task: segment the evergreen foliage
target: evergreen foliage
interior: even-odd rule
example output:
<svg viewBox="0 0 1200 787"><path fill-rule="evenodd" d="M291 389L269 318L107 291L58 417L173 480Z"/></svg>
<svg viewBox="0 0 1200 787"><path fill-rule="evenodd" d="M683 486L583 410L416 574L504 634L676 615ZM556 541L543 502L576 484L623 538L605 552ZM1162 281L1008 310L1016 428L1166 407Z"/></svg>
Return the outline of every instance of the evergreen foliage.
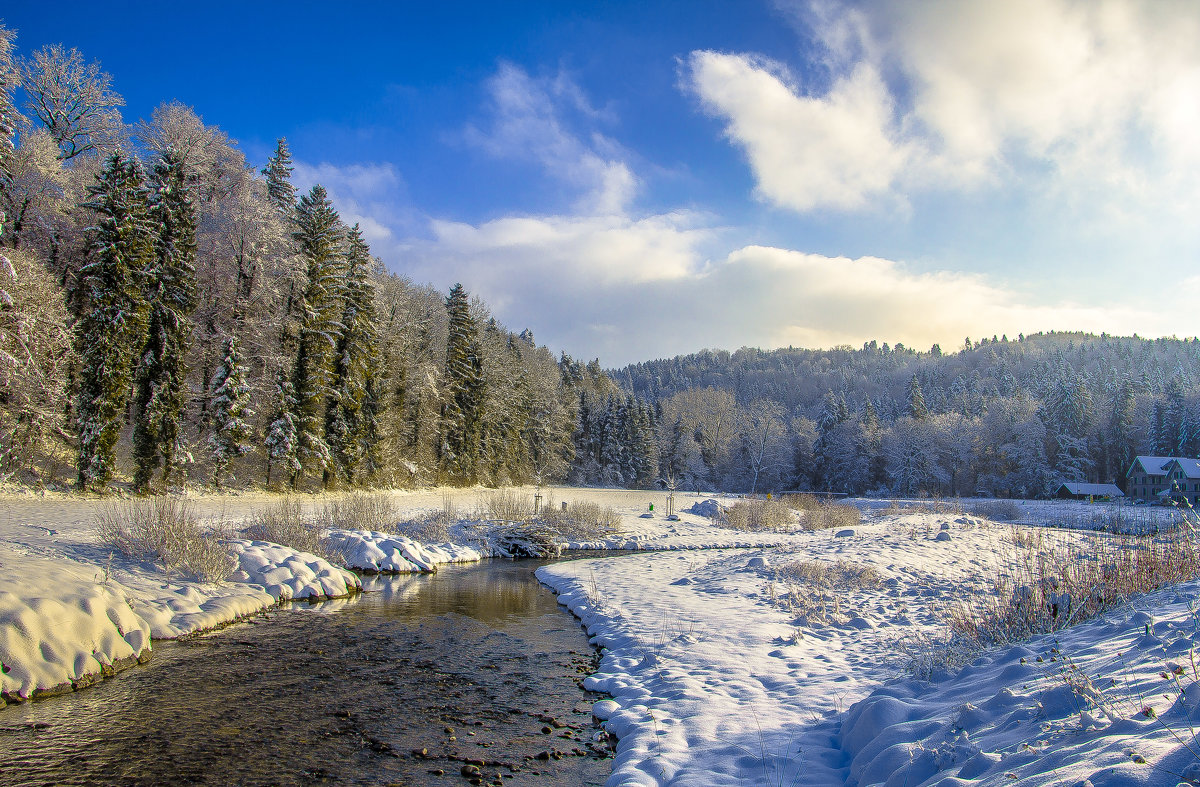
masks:
<svg viewBox="0 0 1200 787"><path fill-rule="evenodd" d="M213 459L212 484L216 489L222 489L231 462L248 454L252 449L253 428L248 420L255 414L250 406L252 390L247 379L247 372L236 337L230 337L225 343L222 361L214 374L209 387L211 432L208 441ZM286 441L286 435L280 434L279 438Z"/></svg>
<svg viewBox="0 0 1200 787"><path fill-rule="evenodd" d="M289 481L295 487L307 472L319 470L326 474L332 470L333 457L325 435L327 402L333 394L332 385L336 349L344 327L341 322L344 301L345 265L343 252L344 228L323 187L316 185L300 201L296 211L294 239L306 266L306 283L299 302L301 321L299 343L291 379L296 405L296 439L295 456L299 464Z"/></svg>
<svg viewBox="0 0 1200 787"><path fill-rule="evenodd" d="M90 190L92 199L83 205L95 213L98 222L90 231L89 258L81 271L86 306L76 326L77 347L81 362L79 377L78 415L80 439L77 483L84 489L103 490L115 473L115 450L128 398L132 368L146 331L145 271L153 262L155 254L154 232L150 223L150 202L141 165L118 152L111 155Z"/></svg>
<svg viewBox="0 0 1200 787"><path fill-rule="evenodd" d="M270 204L283 215L290 216L296 207L296 191L291 179L294 168L286 138L278 138L275 151L262 171L266 181L267 198Z"/></svg>
<svg viewBox="0 0 1200 787"><path fill-rule="evenodd" d="M161 461L163 481L169 481L175 470L178 457L186 451L181 444L181 422L185 405L186 383L185 357L188 349L192 327L191 316L197 305L197 288L195 279L196 231L195 209L187 189L187 176L181 159L173 152L166 152L153 172L149 214L150 223L158 230L154 240L154 256L143 277L148 314L148 329L135 377L133 448L135 462L134 487L140 490L146 489Z"/></svg>
<svg viewBox="0 0 1200 787"><path fill-rule="evenodd" d="M272 469L279 467L286 472L289 479L293 479L301 470L301 463L298 456L299 444L299 419L297 413L298 405L293 385L280 370L275 387L275 405L271 413L270 420L264 436L264 444L266 451L266 483L269 487L272 482Z"/></svg>
<svg viewBox="0 0 1200 787"><path fill-rule="evenodd" d="M439 454L440 467L452 480L463 481L474 479L479 466L482 433L481 426L481 407L485 386L478 329L471 312L467 293L461 284L455 284L445 301L449 322L444 371L446 382L445 400L441 412L442 437Z"/></svg>

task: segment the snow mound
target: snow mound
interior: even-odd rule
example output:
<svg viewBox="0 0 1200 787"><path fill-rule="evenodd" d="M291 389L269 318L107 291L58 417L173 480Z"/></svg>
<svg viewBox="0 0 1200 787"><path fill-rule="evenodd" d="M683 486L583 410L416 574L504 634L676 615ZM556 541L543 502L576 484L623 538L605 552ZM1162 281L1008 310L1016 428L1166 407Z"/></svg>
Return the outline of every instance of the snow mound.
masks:
<svg viewBox="0 0 1200 787"><path fill-rule="evenodd" d="M435 571L437 565L448 563L475 562L485 557L481 552L470 547L453 544L423 545L405 537L376 531L356 530L333 530L328 534L332 547L343 555L349 567L363 571L381 573L410 573Z"/></svg>
<svg viewBox="0 0 1200 787"><path fill-rule="evenodd" d="M718 515L723 511L722 507L718 501L714 499L708 499L696 503L686 510L690 513L707 518L712 518Z"/></svg>
<svg viewBox="0 0 1200 787"><path fill-rule="evenodd" d="M320 600L347 596L361 590L361 582L353 573L337 566L318 556L273 543L257 541L235 540L230 542L239 565L230 578L231 582L258 586L277 601L296 599Z"/></svg>
<svg viewBox="0 0 1200 787"><path fill-rule="evenodd" d="M68 692L150 657L151 635L149 623L133 612L124 595L117 590L97 583L58 573L52 593L29 596L26 589L9 582L0 584L0 698L0 704Z"/></svg>

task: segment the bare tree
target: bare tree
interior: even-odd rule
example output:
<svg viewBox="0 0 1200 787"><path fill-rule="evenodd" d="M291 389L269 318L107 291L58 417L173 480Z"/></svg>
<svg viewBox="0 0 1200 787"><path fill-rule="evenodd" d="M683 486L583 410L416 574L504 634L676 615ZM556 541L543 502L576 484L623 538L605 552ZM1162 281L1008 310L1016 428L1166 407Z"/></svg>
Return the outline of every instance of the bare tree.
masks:
<svg viewBox="0 0 1200 787"><path fill-rule="evenodd" d="M41 48L22 64L21 73L27 108L33 117L42 124L55 140L60 150L59 158L65 161L88 152L108 150L120 144L126 135L119 108L125 103L123 98L111 89L111 76L101 70L98 62L85 63L80 52L73 48L66 51L60 43Z"/></svg>
<svg viewBox="0 0 1200 787"><path fill-rule="evenodd" d="M44 235L52 231L49 225L62 217L69 206L67 199L68 175L57 155L59 151L54 140L46 131L40 129L22 135L21 143L12 154L8 166L9 174L4 188L0 190L0 208L3 212L6 225L2 240L11 248L19 248L31 230L41 229Z"/></svg>
<svg viewBox="0 0 1200 787"><path fill-rule="evenodd" d="M147 148L160 155L172 151L181 159L201 203L219 201L243 188L246 163L244 155L232 146L237 143L216 127L206 125L193 109L177 101L160 104L153 112L150 121L140 120L135 127L135 135Z"/></svg>

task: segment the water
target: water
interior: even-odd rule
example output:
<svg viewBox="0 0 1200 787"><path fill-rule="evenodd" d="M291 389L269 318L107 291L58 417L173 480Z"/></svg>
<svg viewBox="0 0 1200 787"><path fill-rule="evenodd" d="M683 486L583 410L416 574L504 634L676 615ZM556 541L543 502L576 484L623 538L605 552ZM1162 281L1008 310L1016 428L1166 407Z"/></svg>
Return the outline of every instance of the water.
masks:
<svg viewBox="0 0 1200 787"><path fill-rule="evenodd" d="M577 682L594 667L596 657L579 625L533 577L534 561L491 561L470 566L444 568L435 575L372 578L364 582L371 592L350 601L288 605L248 623L182 642L157 644L152 662L70 696L0 710L0 785L357 785L513 784L518 785L602 785L610 773L608 751L592 721L589 706L600 696L583 691Z"/></svg>

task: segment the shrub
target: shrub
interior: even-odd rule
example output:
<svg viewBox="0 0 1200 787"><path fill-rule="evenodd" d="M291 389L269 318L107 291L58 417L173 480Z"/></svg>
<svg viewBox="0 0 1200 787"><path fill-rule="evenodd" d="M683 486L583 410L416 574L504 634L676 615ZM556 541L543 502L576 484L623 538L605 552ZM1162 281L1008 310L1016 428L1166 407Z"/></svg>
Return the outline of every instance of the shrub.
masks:
<svg viewBox="0 0 1200 787"><path fill-rule="evenodd" d="M115 503L104 507L97 516L97 532L101 542L131 559L157 561L168 574L178 571L201 582L216 583L224 581L235 568L236 562L223 540L231 534L216 528L202 528L189 502L177 497L157 496L149 498Z"/></svg>
<svg viewBox="0 0 1200 787"><path fill-rule="evenodd" d="M781 501L802 514L801 525L803 529L811 530L852 527L861 523L861 511L853 505L824 500L810 494L783 495Z"/></svg>
<svg viewBox="0 0 1200 787"><path fill-rule="evenodd" d="M873 566L844 560L830 561L796 561L774 568L775 579L786 581L797 582L814 587L821 588L853 590L875 588L881 584L883 578Z"/></svg>
<svg viewBox="0 0 1200 787"><path fill-rule="evenodd" d="M592 502L576 502L568 503L566 510L556 509L550 502L536 519L557 533L565 541L584 541L600 539L621 531L621 516L614 510Z"/></svg>
<svg viewBox="0 0 1200 787"><path fill-rule="evenodd" d="M971 513L976 516L996 521L1015 521L1022 518L1024 514L1020 505L1014 501L997 499L978 502L971 507Z"/></svg>
<svg viewBox="0 0 1200 787"><path fill-rule="evenodd" d="M448 496L444 496L442 508L428 511L414 518L395 523L395 532L421 542L445 542L451 540L450 527L462 521L463 517L454 500Z"/></svg>
<svg viewBox="0 0 1200 787"><path fill-rule="evenodd" d="M398 514L394 499L388 493L375 493L355 492L346 496L326 501L317 516L317 521L321 527L328 529L338 528L352 530L362 530L390 532L395 526Z"/></svg>
<svg viewBox="0 0 1200 787"><path fill-rule="evenodd" d="M526 522L532 519L534 514L532 499L528 496L512 490L501 490L490 493L487 497L479 506L477 510L478 519L497 520L509 522Z"/></svg>
<svg viewBox="0 0 1200 787"><path fill-rule="evenodd" d="M794 523L793 510L781 500L761 500L751 499L739 501L721 511L713 520L718 526L745 531L761 531L787 529Z"/></svg>
<svg viewBox="0 0 1200 787"><path fill-rule="evenodd" d="M248 538L282 545L323 557L333 562L344 563L344 558L332 546L325 536L321 516L306 513L300 500L289 496L254 513L252 523L242 531Z"/></svg>

